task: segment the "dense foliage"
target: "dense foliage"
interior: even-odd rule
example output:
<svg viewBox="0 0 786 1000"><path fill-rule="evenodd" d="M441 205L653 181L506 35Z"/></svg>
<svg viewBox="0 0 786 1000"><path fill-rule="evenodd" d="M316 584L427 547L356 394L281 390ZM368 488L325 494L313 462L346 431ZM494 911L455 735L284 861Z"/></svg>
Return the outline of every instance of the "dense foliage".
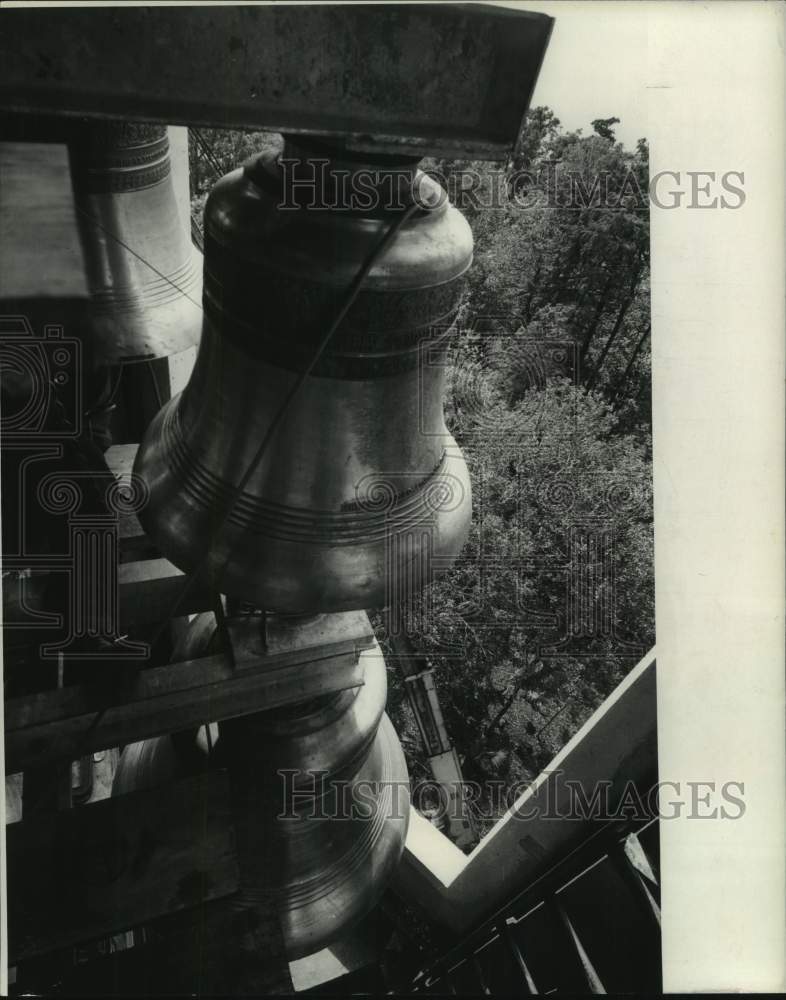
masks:
<svg viewBox="0 0 786 1000"><path fill-rule="evenodd" d="M424 594L408 618L415 645L431 658L446 724L461 758L465 779L512 783L534 778L654 642L654 600L651 471L648 150L643 139L631 153L614 140L614 118L594 121L592 134L566 133L548 108L535 108L530 114L514 156L501 175L495 164L432 161L428 164L445 183L471 223L477 248L462 309L446 399L447 422L468 461L473 487L473 522L469 541L459 563ZM390 704L416 776L427 770L402 686L392 679Z"/></svg>

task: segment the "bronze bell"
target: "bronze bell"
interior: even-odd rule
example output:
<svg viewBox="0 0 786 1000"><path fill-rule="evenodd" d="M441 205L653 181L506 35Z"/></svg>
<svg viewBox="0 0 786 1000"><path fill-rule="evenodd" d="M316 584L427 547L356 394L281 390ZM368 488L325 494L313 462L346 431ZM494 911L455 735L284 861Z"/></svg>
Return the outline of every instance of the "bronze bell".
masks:
<svg viewBox="0 0 786 1000"><path fill-rule="evenodd" d="M304 957L330 944L375 905L401 856L408 828L409 787L405 760L396 734L384 711L386 696L386 668L377 643L360 654L365 669L363 686L225 722L194 733L161 737L125 747L113 783L113 795L159 785L211 765L229 769L241 887L235 902L240 907L264 896L272 897L281 922L288 958ZM176 656L193 659L221 649L213 613L197 616ZM254 643L254 619L232 630L234 654L242 656L245 642Z"/></svg>
<svg viewBox="0 0 786 1000"><path fill-rule="evenodd" d="M124 122L79 124L71 129L69 145L74 194L90 294L90 320L92 339L98 360L108 363L148 360L178 353L197 343L201 326L202 256L191 242L190 227L188 149L182 135L187 130ZM170 150L170 136L176 139L174 151Z"/></svg>
<svg viewBox="0 0 786 1000"><path fill-rule="evenodd" d="M187 573L203 567L217 590L273 610L299 612L362 609L398 602L448 568L463 546L470 520L470 487L465 461L445 425L442 407L445 353L474 246L469 226L438 185L409 161L379 157L371 164L344 159L333 150L301 150L289 142L282 157L266 152L223 178L212 191L205 210L204 322L197 360L188 386L157 415L140 446L134 472L147 482L151 499L139 518L164 555ZM414 198L419 206L373 261L357 296L273 432L269 444L246 483L243 478L286 397L340 309L357 274ZM340 202L345 190L357 195L346 206ZM287 165L296 159L301 174Z"/></svg>

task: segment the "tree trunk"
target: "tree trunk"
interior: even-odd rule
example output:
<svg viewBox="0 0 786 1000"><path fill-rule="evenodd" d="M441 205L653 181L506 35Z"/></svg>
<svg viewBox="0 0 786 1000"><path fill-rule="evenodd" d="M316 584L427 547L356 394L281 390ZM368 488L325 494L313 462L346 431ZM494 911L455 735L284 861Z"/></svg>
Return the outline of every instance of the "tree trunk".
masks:
<svg viewBox="0 0 786 1000"><path fill-rule="evenodd" d="M623 385L624 385L639 353L650 333L652 323L648 323L645 329L637 343L624 371L614 386L613 397L615 401L619 395Z"/></svg>
<svg viewBox="0 0 786 1000"><path fill-rule="evenodd" d="M593 387L601 370L606 358L618 335L625 317L633 301L642 269L640 264L634 273L628 295L621 305L611 332L604 346L591 374L586 383L588 389Z"/></svg>

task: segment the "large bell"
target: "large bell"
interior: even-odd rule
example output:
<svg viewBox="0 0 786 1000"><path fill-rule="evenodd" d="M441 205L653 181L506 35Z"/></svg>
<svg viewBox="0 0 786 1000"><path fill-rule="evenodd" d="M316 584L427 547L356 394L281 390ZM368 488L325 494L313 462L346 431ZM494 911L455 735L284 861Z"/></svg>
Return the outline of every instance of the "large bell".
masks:
<svg viewBox="0 0 786 1000"><path fill-rule="evenodd" d="M108 363L137 361L163 357L183 351L197 343L201 326L202 260L190 237L188 150L182 134L187 130L124 122L79 124L71 129L69 145L75 200L90 294L91 343L99 360ZM176 140L170 151L170 136Z"/></svg>
<svg viewBox="0 0 786 1000"><path fill-rule="evenodd" d="M288 958L304 957L328 945L374 906L402 854L408 825L409 789L405 760L396 734L384 711L386 696L386 669L378 645L359 654L365 667L364 686L215 725L195 733L161 737L125 747L114 779L113 795L159 785L208 766L225 767L229 771L233 797L233 811L241 881L238 906L265 896L272 897L281 922ZM220 650L214 615L202 614L192 624L177 657L191 658ZM233 628L234 655L242 654L244 637L253 644L255 624L250 618L246 630Z"/></svg>
<svg viewBox="0 0 786 1000"><path fill-rule="evenodd" d="M146 481L151 499L139 518L164 555L187 573L203 566L217 590L274 610L298 612L362 609L397 602L447 568L464 545L472 504L466 464L444 423L442 404L447 339L472 257L472 232L462 215L448 203L443 190L409 161L360 164L323 153L324 169L290 143L283 159L265 153L223 178L212 191L205 212L204 323L196 364L187 388L158 414L140 446L134 472ZM360 291L311 372L280 419L252 475L245 477L286 397L344 303L350 286L414 195L420 206L372 262ZM342 191L363 191L367 196L340 205ZM349 174L349 184L330 184L334 172ZM285 165L294 158L301 162L299 177Z"/></svg>

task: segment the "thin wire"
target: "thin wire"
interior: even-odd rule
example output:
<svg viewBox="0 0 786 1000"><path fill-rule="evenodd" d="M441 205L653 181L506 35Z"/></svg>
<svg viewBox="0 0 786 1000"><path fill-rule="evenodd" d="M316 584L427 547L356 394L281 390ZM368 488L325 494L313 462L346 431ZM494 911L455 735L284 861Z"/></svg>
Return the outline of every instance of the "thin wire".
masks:
<svg viewBox="0 0 786 1000"><path fill-rule="evenodd" d="M76 203L75 206L77 212L94 224L119 245L125 249L168 284L187 299L202 312L202 304L194 300L170 278L159 270L151 263L114 233L101 224L96 217L92 215ZM222 170L211 150L197 129L190 129L198 143L202 146L211 167L217 176L221 176ZM195 223L192 217L191 223L192 241L196 243L199 249L203 249L202 244L202 232L196 223L196 227L200 238L199 242L193 240Z"/></svg>
<svg viewBox="0 0 786 1000"><path fill-rule="evenodd" d="M344 302L319 343L306 367L301 371L274 415L256 451L239 482L232 490L228 505L209 538L203 555L178 596L155 638L166 628L185 597L190 591L208 560L213 543L217 540L235 506L242 496L246 487L257 469L277 429L292 402L320 359L333 335L354 302L366 277L379 256L386 248L402 227L421 206L413 204L394 222L370 254L349 287ZM232 555L230 551L216 576L224 570Z"/></svg>
<svg viewBox="0 0 786 1000"><path fill-rule="evenodd" d="M221 167L214 153L213 147L209 145L199 129L192 129L197 144L201 149L203 154L215 176L220 177L222 173Z"/></svg>
<svg viewBox="0 0 786 1000"><path fill-rule="evenodd" d="M202 149L204 155L217 177L221 177L225 171L215 156L213 149L207 142L198 128L193 128L189 130L194 136L197 143Z"/></svg>
<svg viewBox="0 0 786 1000"><path fill-rule="evenodd" d="M204 253L204 238L202 229L196 219L192 215L191 220L191 238L192 242L200 252Z"/></svg>
<svg viewBox="0 0 786 1000"><path fill-rule="evenodd" d="M113 405L121 383L123 374L123 366L118 364L118 370L106 401L101 402L99 398L92 407L85 412L84 416L88 419L97 414L106 412L113 408Z"/></svg>
<svg viewBox="0 0 786 1000"><path fill-rule="evenodd" d="M202 305L194 300L179 286L166 275L160 271L152 264L116 235L104 226L92 215L78 205L75 205L77 211L100 229L108 236L125 249L163 280L178 292L185 297L197 308L202 312Z"/></svg>

